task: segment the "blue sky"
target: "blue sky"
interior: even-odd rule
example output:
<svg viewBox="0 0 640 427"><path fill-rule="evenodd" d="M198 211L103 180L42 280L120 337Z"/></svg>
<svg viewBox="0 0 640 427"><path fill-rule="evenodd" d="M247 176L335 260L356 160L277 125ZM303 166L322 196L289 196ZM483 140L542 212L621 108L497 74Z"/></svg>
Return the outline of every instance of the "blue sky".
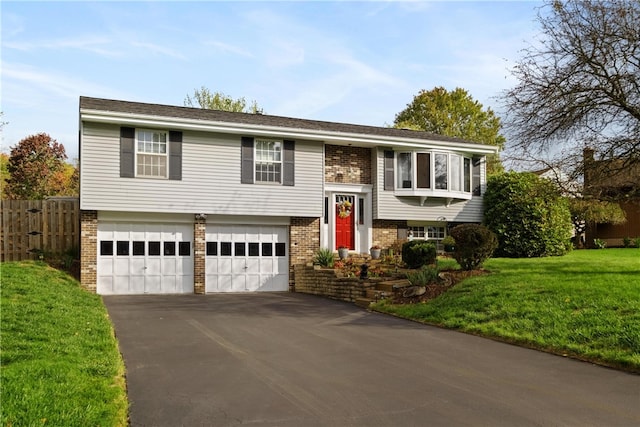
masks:
<svg viewBox="0 0 640 427"><path fill-rule="evenodd" d="M457 2L314 2L224 2L210 1L188 2L2 2L0 6L2 34L1 88L3 120L2 151L6 152L26 136L44 131L64 145L70 160L78 156L78 97L87 96L183 106L185 97L201 86L238 98L257 101L267 114L380 126L389 125L421 89L461 87L468 90L475 99L499 112L498 94L516 83L509 71L520 57L520 51L533 41L538 31L535 18L540 2Z"/></svg>

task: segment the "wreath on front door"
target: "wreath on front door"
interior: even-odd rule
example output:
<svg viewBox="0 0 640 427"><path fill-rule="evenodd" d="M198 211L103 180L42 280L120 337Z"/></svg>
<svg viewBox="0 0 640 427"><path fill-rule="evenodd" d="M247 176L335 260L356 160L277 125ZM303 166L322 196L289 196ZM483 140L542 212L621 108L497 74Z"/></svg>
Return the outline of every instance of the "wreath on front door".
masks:
<svg viewBox="0 0 640 427"><path fill-rule="evenodd" d="M352 212L352 203L347 200L344 200L340 202L336 203L338 216L341 218L346 218L350 216Z"/></svg>

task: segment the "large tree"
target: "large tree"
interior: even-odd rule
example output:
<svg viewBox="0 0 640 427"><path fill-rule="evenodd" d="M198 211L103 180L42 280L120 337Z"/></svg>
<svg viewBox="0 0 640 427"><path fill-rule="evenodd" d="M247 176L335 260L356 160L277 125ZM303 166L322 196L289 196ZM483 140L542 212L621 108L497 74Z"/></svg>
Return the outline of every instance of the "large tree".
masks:
<svg viewBox="0 0 640 427"><path fill-rule="evenodd" d="M484 109L483 105L474 99L466 90L459 88L449 91L442 87L436 87L431 90L421 90L407 106L404 110L397 114L394 121L394 128L406 128L425 131L441 135L464 139L475 142L498 146L501 150L505 143L505 137L500 133L501 129L500 118L496 116L490 108ZM488 166L489 172L496 172L502 169L497 156L489 160Z"/></svg>
<svg viewBox="0 0 640 427"><path fill-rule="evenodd" d="M187 95L184 101L184 106L199 108L225 111L232 112L240 112L258 114L263 114L263 109L258 106L256 101L251 101L248 106L244 97L236 99L221 92L212 92L207 88L203 86L199 89L194 90L193 96Z"/></svg>
<svg viewBox="0 0 640 427"><path fill-rule="evenodd" d="M16 146L11 149L7 168L10 176L4 189L5 197L12 199L43 199L49 196L60 194L64 192L64 180L60 177L65 175L66 155L64 146L45 133L41 133L23 138Z"/></svg>
<svg viewBox="0 0 640 427"><path fill-rule="evenodd" d="M545 161L545 166L559 167L578 176L583 173L582 150L586 145L596 149L601 158L616 160L609 169L611 176L640 162L640 1L618 1L549 0L539 10L537 19L541 27L541 38L523 50L524 55L513 70L513 74L518 80L518 85L504 93L505 123L509 138L508 153L518 159Z"/></svg>
<svg viewBox="0 0 640 427"><path fill-rule="evenodd" d="M581 237L587 228L589 226L597 224L621 224L627 221L625 212L618 203L587 198L575 198L573 197L568 199L575 235L575 244L577 248L582 246Z"/></svg>

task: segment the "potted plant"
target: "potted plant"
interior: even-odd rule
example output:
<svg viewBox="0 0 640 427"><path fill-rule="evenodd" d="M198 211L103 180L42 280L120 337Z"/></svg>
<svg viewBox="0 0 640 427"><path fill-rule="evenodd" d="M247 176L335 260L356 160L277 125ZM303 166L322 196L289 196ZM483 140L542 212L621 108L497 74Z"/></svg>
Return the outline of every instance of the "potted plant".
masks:
<svg viewBox="0 0 640 427"><path fill-rule="evenodd" d="M381 254L381 247L378 245L373 245L370 249L371 258L374 259L379 259Z"/></svg>
<svg viewBox="0 0 640 427"><path fill-rule="evenodd" d="M338 249L339 258L342 259L346 259L348 256L349 248L345 246L340 246Z"/></svg>
<svg viewBox="0 0 640 427"><path fill-rule="evenodd" d="M454 252L455 250L455 240L452 236L448 235L442 241L443 246L444 244L444 251L447 252Z"/></svg>

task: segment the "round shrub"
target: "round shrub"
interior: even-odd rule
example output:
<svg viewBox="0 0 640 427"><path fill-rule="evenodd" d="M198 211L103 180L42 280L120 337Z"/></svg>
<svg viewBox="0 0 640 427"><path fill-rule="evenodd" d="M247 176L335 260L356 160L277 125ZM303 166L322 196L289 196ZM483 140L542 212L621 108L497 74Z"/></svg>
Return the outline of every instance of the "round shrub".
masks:
<svg viewBox="0 0 640 427"><path fill-rule="evenodd" d="M450 235L455 239L455 249L452 255L460 265L463 270L472 270L481 267L485 260L491 256L498 245L498 241L496 235L484 226L476 224L464 224L455 227L450 231Z"/></svg>
<svg viewBox="0 0 640 427"><path fill-rule="evenodd" d="M497 235L499 245L495 256L514 257L534 257L563 255L571 249L571 235L573 228L567 200L563 198L553 182L530 173L509 172L489 177L484 198L484 224Z"/></svg>
<svg viewBox="0 0 640 427"><path fill-rule="evenodd" d="M421 240L412 240L403 244L402 249L402 260L409 268L416 269L426 265L435 263L437 254L436 248L435 244Z"/></svg>

